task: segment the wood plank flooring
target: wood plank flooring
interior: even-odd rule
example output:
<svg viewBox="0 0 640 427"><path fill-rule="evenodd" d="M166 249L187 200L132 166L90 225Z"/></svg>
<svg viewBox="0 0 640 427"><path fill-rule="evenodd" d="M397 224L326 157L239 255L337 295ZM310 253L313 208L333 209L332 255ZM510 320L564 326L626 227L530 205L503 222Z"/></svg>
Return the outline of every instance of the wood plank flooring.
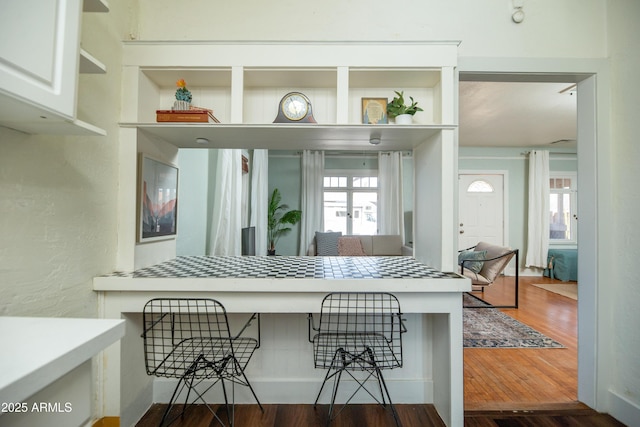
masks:
<svg viewBox="0 0 640 427"><path fill-rule="evenodd" d="M507 314L563 344L566 348L558 349L488 349L464 348L464 394L466 410L481 410L521 408L533 405L540 407L545 404L572 403L577 401L577 301L531 286L534 283L554 283L551 279L539 277L520 277L519 309L501 309ZM513 299L513 278L507 277L486 289L483 298L495 305L509 304ZM479 296L483 295L479 292L474 292Z"/></svg>
<svg viewBox="0 0 640 427"><path fill-rule="evenodd" d="M465 412L464 424L467 427L625 427L608 415L598 413L579 404L569 406L560 406L548 409L508 411L477 411ZM265 412L261 412L257 405L236 405L235 425L239 427L326 427L327 405L320 405L314 409L312 405L264 405ZM395 423L389 411L376 405L350 405L332 422L331 427L394 427ZM412 405L398 404L396 408L402 427L444 427L443 423L432 405ZM214 427L220 425L203 405L191 405L183 418L179 418L170 426L175 427ZM136 427L157 427L166 405L153 405ZM211 405L219 417L226 423L226 411L217 405Z"/></svg>
<svg viewBox="0 0 640 427"><path fill-rule="evenodd" d="M600 414L577 402L577 301L531 286L534 283L553 283L552 279L537 277L520 277L520 309L502 309L509 315L562 343L565 349L464 349L465 425L470 427L571 426L616 427L624 425L605 414ZM318 427L326 425L327 405L290 405L264 405L265 413L261 412L257 405L236 405L236 425L255 427ZM331 427L374 427L395 425L391 413L376 405L349 405L333 423ZM395 405L403 427L427 427L444 425L432 405ZM171 425L178 427L206 427L219 425L203 405L193 405L183 420L179 419ZM512 278L507 277L486 289L482 298L496 305L510 304L513 300ZM166 405L153 405L136 427L157 426ZM222 418L226 419L226 412L217 405L213 405Z"/></svg>

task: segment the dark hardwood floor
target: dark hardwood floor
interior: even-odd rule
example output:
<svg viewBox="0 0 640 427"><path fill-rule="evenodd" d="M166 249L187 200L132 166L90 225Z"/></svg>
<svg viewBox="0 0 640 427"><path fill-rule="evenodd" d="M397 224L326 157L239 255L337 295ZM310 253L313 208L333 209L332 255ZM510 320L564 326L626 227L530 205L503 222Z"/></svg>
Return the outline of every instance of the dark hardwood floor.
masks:
<svg viewBox="0 0 640 427"><path fill-rule="evenodd" d="M465 412L464 425L470 427L621 427L625 426L608 415L598 413L579 404L567 405L546 409L509 411L477 411ZM313 405L264 405L264 413L255 405L236 405L235 425L239 427L325 427L327 418L327 405L320 405L314 409ZM395 423L389 411L377 405L350 405L332 422L331 427L394 427ZM396 408L402 427L444 427L443 423L432 405L411 405L399 404ZM214 427L220 425L203 405L191 405L183 418L179 418L170 426L177 427ZM136 427L154 427L158 425L166 406L158 404L151 408ZM212 405L217 414L226 423L226 410L216 405Z"/></svg>
<svg viewBox="0 0 640 427"><path fill-rule="evenodd" d="M503 309L502 311L563 344L565 349L464 349L464 385L465 427L501 427L540 426L545 427L576 426L611 427L624 425L607 415L598 413L577 401L577 301L534 287L533 283L553 283L551 279L539 277L520 277L520 305L518 309ZM236 405L236 426L265 427L318 427L326 425L327 405L293 405L266 405L263 414L256 405ZM349 405L333 423L331 427L371 427L395 425L391 413L376 405ZM415 426L424 427L444 425L432 405L395 405L403 427ZM184 419L179 419L171 426L182 427L206 427L219 425L205 406L195 405L189 409ZM506 277L486 289L482 298L496 305L510 304L513 299L512 278ZM153 405L136 427L157 426L166 405ZM214 405L223 420L227 417L224 409Z"/></svg>

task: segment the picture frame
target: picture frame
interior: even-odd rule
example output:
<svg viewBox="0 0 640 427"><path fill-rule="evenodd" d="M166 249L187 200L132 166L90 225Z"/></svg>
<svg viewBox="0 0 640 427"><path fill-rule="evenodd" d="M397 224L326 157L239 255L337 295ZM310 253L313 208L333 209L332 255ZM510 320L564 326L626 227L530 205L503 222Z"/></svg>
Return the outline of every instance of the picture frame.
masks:
<svg viewBox="0 0 640 427"><path fill-rule="evenodd" d="M177 234L178 173L178 168L171 164L165 163L145 154L141 153L139 157L138 180L139 185L138 190L138 242L143 243L176 238Z"/></svg>
<svg viewBox="0 0 640 427"><path fill-rule="evenodd" d="M362 124L388 124L388 117L387 110L388 98L362 98Z"/></svg>

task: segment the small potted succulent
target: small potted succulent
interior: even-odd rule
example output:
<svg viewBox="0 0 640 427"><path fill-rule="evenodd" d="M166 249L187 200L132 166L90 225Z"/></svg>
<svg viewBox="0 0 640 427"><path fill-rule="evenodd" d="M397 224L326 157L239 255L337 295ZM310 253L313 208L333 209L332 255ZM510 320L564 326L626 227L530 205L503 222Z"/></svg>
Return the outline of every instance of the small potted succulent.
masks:
<svg viewBox="0 0 640 427"><path fill-rule="evenodd" d="M412 104L406 104L404 97L403 92L394 91L396 95L387 107L387 111L389 118L395 118L396 124L411 124L413 116L417 111L424 111L416 105L419 104L411 97L409 97Z"/></svg>
<svg viewBox="0 0 640 427"><path fill-rule="evenodd" d="M177 88L175 96L177 101L174 101L174 105L173 110L189 110L191 103L192 99L192 95L190 91L186 87L186 83L184 79L181 79L176 82Z"/></svg>

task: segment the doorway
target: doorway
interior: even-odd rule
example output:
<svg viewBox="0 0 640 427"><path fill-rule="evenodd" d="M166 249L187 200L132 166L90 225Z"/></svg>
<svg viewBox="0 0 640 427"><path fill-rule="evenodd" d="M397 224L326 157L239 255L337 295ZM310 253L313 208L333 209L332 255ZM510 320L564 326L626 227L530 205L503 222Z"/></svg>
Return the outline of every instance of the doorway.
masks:
<svg viewBox="0 0 640 427"><path fill-rule="evenodd" d="M578 354L578 400L597 410L597 395L596 378L593 374L596 370L598 358L596 336L598 312L596 301L598 278L598 231L596 214L598 210L598 178L594 172L600 164L597 153L609 153L608 136L608 122L597 117L606 117L609 107L606 94L610 87L604 62L590 61L585 65L570 60L560 63L541 60L524 62L512 61L507 64L503 61L478 62L470 59L464 62L460 69L460 80L505 82L516 81L548 82L571 81L577 83L578 101L577 105L578 127L578 182L584 196L578 200L581 221L578 225L580 237L579 272L581 292L578 304L578 332L580 343ZM600 137L602 145L599 149L597 142ZM504 72L506 65L510 72Z"/></svg>

